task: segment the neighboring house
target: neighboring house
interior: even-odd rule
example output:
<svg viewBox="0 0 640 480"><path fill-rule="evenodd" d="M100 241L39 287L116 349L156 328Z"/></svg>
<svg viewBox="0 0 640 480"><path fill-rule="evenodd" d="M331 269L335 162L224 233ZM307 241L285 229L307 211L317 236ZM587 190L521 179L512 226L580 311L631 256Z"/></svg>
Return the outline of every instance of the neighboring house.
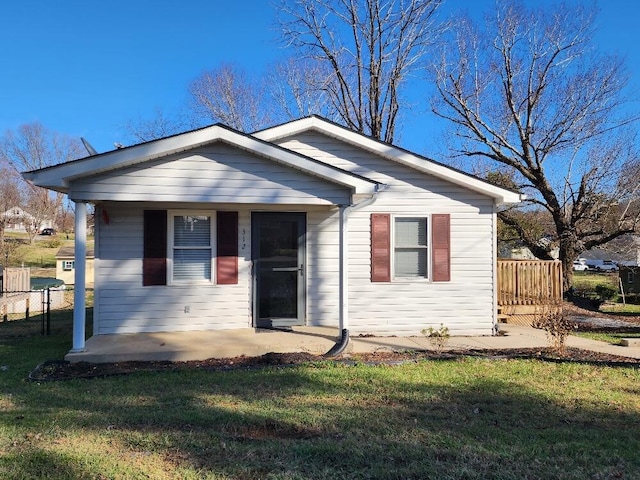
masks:
<svg viewBox="0 0 640 480"><path fill-rule="evenodd" d="M619 265L634 266L640 265L640 237L633 235L624 235L606 244L590 250L582 252L580 256L586 259L588 264L595 266L601 264L604 260L612 261Z"/></svg>
<svg viewBox="0 0 640 480"><path fill-rule="evenodd" d="M75 281L75 250L73 246L62 246L56 254L56 278L64 281L65 285L74 285ZM87 285L93 285L94 281L94 249L88 248L86 252L86 271L85 280Z"/></svg>
<svg viewBox="0 0 640 480"><path fill-rule="evenodd" d="M2 213L2 217L4 217L6 222L5 225L5 231L23 232L27 232L27 226L35 225L36 221L35 217L20 207L15 206ZM44 228L53 228L53 223L51 219L45 219L40 222L40 230Z"/></svg>
<svg viewBox="0 0 640 480"><path fill-rule="evenodd" d="M96 203L94 335L144 332L306 326L335 326L342 334L417 335L427 326L446 326L453 335L492 335L496 324L496 211L500 205L520 202L520 195L418 155L349 130L316 115L246 135L220 124L22 174L36 185L67 193L76 207L76 253L86 249L86 202ZM75 284L74 337L73 352L84 350L84 293L82 280ZM76 258L77 276L86 273Z"/></svg>
<svg viewBox="0 0 640 480"><path fill-rule="evenodd" d="M536 260L537 258L531 251L529 248L523 245L504 245L499 252L499 256L502 258L508 258L522 260ZM559 259L559 247L548 248L551 242L549 238L543 238L539 240L538 244L544 247L547 247L548 251L550 257L555 260Z"/></svg>
<svg viewBox="0 0 640 480"><path fill-rule="evenodd" d="M501 253L500 257L502 258L524 260L536 260L537 258L533 254L529 248L523 246L519 247L515 247L510 249L504 249L506 250L499 253Z"/></svg>
<svg viewBox="0 0 640 480"><path fill-rule="evenodd" d="M590 268L594 269L605 261L612 261L619 265L625 265L629 266L640 265L640 237L633 235L624 235L606 244L590 250L582 251L578 257L582 262L588 264ZM528 248L523 246L503 245L499 253L500 257L518 259L534 259L536 258ZM559 249L556 247L550 251L550 256L554 259L559 259ZM549 242L549 239L541 239L540 243Z"/></svg>

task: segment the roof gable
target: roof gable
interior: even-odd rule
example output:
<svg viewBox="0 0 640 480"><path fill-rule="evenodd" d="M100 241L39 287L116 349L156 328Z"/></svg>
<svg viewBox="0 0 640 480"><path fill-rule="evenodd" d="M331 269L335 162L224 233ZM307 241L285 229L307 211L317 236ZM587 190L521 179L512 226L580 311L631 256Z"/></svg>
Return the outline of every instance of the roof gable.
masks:
<svg viewBox="0 0 640 480"><path fill-rule="evenodd" d="M352 193L351 188L310 175L298 169L292 168L223 142L214 142L190 150L74 180L71 184L69 194L73 199L91 201L149 201L168 202L285 204L289 203L337 205L350 203Z"/></svg>
<svg viewBox="0 0 640 480"><path fill-rule="evenodd" d="M428 175L432 175L441 179L493 198L500 204L518 203L522 200L520 194L491 184L479 178L406 150L353 131L318 116L314 115L256 132L252 136L267 141L272 142L306 132L313 131L335 138Z"/></svg>
<svg viewBox="0 0 640 480"><path fill-rule="evenodd" d="M41 169L23 173L23 177L39 186L66 193L71 181L111 172L210 144L221 142L246 150L253 154L316 177L350 188L357 194L369 194L375 191L378 184L371 180L351 173L283 148L268 142L236 131L222 125L215 125L205 128L125 148L120 149Z"/></svg>

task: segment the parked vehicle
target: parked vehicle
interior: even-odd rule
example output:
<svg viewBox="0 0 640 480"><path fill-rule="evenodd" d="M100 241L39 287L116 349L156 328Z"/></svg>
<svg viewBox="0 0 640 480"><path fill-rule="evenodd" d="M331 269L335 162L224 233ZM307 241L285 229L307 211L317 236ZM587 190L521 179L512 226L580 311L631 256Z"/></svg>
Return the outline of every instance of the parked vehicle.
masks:
<svg viewBox="0 0 640 480"><path fill-rule="evenodd" d="M52 228L45 228L41 231L41 235L51 236L56 234L55 230Z"/></svg>
<svg viewBox="0 0 640 480"><path fill-rule="evenodd" d="M607 272L617 272L618 270L618 266L612 261L608 260L604 260L604 261L596 266L596 270L598 271Z"/></svg>
<svg viewBox="0 0 640 480"><path fill-rule="evenodd" d="M573 270L576 271L587 271L589 270L589 266L587 264L576 260L576 261L573 262Z"/></svg>

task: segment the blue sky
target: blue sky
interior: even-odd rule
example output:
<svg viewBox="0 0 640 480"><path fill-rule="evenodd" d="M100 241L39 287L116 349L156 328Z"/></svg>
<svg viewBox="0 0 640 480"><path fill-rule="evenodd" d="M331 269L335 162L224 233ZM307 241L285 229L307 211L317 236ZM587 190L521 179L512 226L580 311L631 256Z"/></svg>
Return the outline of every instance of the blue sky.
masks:
<svg viewBox="0 0 640 480"><path fill-rule="evenodd" d="M113 149L113 143L125 140L122 126L131 120L152 117L157 108L169 113L185 103L189 83L203 71L225 62L237 63L249 71L259 72L285 53L275 41L274 14L267 0L125 0L59 0L14 0L3 5L3 24L0 30L0 48L3 58L0 79L0 134L21 124L39 121L49 129L75 137L85 137L100 152ZM640 3L635 0L604 0L599 3L600 11L596 41L603 50L626 55L635 86L640 86L640 30L636 27L640 16ZM423 108L415 107L414 123L401 125L399 145L423 154L433 153L428 137L433 119L426 111L428 102L426 97ZM475 14L494 5L494 0L446 0L446 12L469 8Z"/></svg>

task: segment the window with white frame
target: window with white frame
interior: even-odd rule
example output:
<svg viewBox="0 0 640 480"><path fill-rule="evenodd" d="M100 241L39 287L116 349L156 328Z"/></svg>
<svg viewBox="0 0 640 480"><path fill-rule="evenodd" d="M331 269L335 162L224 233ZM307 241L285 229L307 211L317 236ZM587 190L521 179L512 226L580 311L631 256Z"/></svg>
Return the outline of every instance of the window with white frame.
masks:
<svg viewBox="0 0 640 480"><path fill-rule="evenodd" d="M172 212L170 221L169 250L171 257L170 283L196 283L212 281L213 233L213 215L209 212Z"/></svg>
<svg viewBox="0 0 640 480"><path fill-rule="evenodd" d="M65 271L69 271L73 270L75 266L75 262L72 260L65 260L62 262L63 270Z"/></svg>
<svg viewBox="0 0 640 480"><path fill-rule="evenodd" d="M394 277L399 278L427 278L428 274L428 223L426 217L394 217L394 244L393 248L394 256Z"/></svg>

